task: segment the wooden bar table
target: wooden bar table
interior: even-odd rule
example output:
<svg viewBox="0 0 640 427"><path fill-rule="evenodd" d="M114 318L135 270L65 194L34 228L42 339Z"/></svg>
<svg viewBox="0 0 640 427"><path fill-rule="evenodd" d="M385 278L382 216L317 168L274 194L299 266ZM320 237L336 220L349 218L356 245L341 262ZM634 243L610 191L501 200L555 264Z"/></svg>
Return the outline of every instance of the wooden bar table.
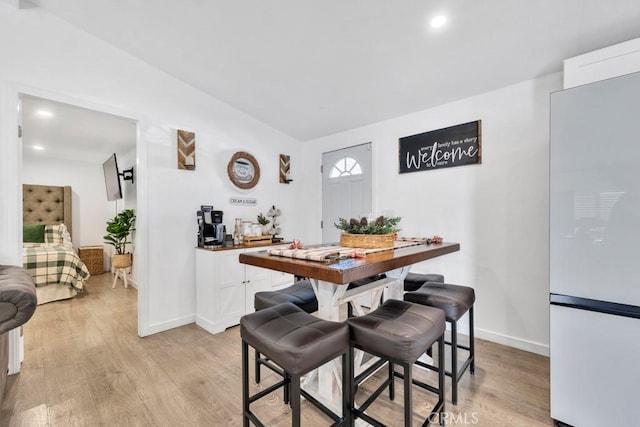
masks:
<svg viewBox="0 0 640 427"><path fill-rule="evenodd" d="M339 321L340 304L349 300L345 295L349 283L355 281L384 273L387 278L367 286L371 289L384 286L386 290L386 298L403 300L403 282L412 265L424 261L460 250L460 243L444 243L435 244L423 244L367 254L364 258L353 258L341 259L331 262L321 262L271 255L266 251L239 254L240 263L293 274L310 279L318 301L318 316L326 320ZM339 382L335 380L340 371L328 364L318 369L317 386L308 388L309 391L338 414L341 410L338 386ZM371 301L375 310L379 299L375 293Z"/></svg>

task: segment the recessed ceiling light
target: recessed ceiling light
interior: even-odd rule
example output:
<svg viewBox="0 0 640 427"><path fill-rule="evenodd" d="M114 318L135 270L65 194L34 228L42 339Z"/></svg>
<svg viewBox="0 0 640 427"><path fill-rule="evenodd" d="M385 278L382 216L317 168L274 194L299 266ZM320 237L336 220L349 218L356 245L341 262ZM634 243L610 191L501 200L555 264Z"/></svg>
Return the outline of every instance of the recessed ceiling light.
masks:
<svg viewBox="0 0 640 427"><path fill-rule="evenodd" d="M44 146L38 145L33 145L32 148L33 150L38 151L44 151Z"/></svg>
<svg viewBox="0 0 640 427"><path fill-rule="evenodd" d="M436 15L431 19L430 24L432 28L439 28L443 27L446 23L448 18L444 15Z"/></svg>
<svg viewBox="0 0 640 427"><path fill-rule="evenodd" d="M45 110L38 110L37 109L36 114L41 117L49 118L53 116L53 114L51 111Z"/></svg>

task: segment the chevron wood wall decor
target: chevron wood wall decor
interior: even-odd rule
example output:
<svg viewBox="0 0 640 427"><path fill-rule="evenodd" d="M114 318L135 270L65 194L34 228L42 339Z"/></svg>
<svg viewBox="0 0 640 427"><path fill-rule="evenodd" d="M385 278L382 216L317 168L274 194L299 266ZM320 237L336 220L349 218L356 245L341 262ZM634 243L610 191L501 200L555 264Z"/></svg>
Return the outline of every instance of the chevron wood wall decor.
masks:
<svg viewBox="0 0 640 427"><path fill-rule="evenodd" d="M177 150L178 168L186 170L195 170L196 166L195 159L195 133L178 129L177 134Z"/></svg>
<svg viewBox="0 0 640 427"><path fill-rule="evenodd" d="M280 154L279 159L280 159L279 178L279 182L282 183L288 184L293 180L290 177L290 156L288 155Z"/></svg>

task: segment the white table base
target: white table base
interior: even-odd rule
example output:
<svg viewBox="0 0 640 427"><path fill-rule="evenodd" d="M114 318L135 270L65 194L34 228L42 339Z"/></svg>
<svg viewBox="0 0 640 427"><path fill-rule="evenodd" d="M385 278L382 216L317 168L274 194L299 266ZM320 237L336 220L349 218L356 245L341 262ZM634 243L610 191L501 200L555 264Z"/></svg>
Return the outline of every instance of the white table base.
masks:
<svg viewBox="0 0 640 427"><path fill-rule="evenodd" d="M305 390L337 414L342 414L341 393L341 361L337 359L328 363L306 376L303 386ZM340 321L340 307L347 289L347 285L341 285L314 279L310 279L318 302L318 317L327 320ZM371 310L375 310L379 304L381 291L384 290L385 299L397 299L402 300L404 291L404 280L410 269L409 265L385 273L388 279L382 279L379 287L372 286ZM354 362L354 374L361 372L376 360L371 359L363 364L363 352L357 351ZM354 307L354 314L359 315L365 314L361 307Z"/></svg>

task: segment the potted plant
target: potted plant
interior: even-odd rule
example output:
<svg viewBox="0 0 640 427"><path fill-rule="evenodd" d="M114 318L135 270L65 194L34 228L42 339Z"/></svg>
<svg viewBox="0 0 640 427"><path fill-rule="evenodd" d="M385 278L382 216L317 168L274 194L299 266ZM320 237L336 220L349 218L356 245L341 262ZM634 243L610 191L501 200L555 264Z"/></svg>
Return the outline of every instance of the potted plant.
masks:
<svg viewBox="0 0 640 427"><path fill-rule="evenodd" d="M119 213L112 219L108 221L106 229L107 233L103 238L105 243L112 245L115 249L115 253L112 257L112 264L114 268L125 268L131 266L132 262L131 253L126 252L126 245L132 243L128 239L131 233L134 229L135 220L136 218L134 210L130 209L125 209Z"/></svg>
<svg viewBox="0 0 640 427"><path fill-rule="evenodd" d="M369 220L364 217L360 219L352 218L348 221L343 218L339 218L339 222L335 226L344 232L341 235L340 242L341 246L347 247L366 248L382 248L393 247L394 235L400 229L396 227L402 217L389 217L379 216L377 219Z"/></svg>
<svg viewBox="0 0 640 427"><path fill-rule="evenodd" d="M267 226L270 222L270 220L261 213L257 215L257 219L258 223L262 226L262 234L264 235L268 235L269 233Z"/></svg>

